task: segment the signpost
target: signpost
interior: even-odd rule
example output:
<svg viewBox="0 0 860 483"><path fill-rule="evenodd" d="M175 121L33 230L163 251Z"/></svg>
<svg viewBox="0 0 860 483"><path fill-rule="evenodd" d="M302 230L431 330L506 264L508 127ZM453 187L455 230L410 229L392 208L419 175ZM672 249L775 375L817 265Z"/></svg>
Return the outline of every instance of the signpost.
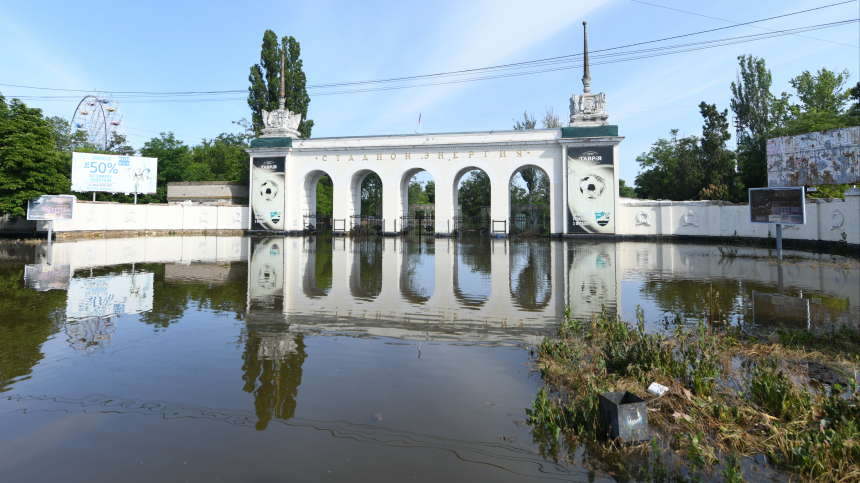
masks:
<svg viewBox="0 0 860 483"><path fill-rule="evenodd" d="M777 258L782 260L782 225L806 225L806 219L804 187L788 187L784 188L749 188L750 223L767 223L776 225L777 251Z"/></svg>
<svg viewBox="0 0 860 483"><path fill-rule="evenodd" d="M35 220L48 221L48 265L51 265L51 251L53 220L71 220L72 218L76 198L68 195L45 195L28 201L27 220Z"/></svg>

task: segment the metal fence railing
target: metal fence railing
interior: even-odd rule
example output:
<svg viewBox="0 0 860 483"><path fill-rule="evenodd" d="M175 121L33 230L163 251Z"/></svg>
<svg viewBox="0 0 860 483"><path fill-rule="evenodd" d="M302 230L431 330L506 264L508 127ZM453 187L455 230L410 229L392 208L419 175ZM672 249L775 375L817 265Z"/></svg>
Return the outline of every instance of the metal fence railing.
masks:
<svg viewBox="0 0 860 483"><path fill-rule="evenodd" d="M489 217L479 216L477 217L455 217L453 225L453 234L460 237L467 236L483 236L488 235L491 229L491 221Z"/></svg>
<svg viewBox="0 0 860 483"><path fill-rule="evenodd" d="M352 215L350 218L350 235L382 235L384 228L384 219L375 216L361 215Z"/></svg>
<svg viewBox="0 0 860 483"><path fill-rule="evenodd" d="M509 232L511 236L550 236L550 217L546 215L527 216L523 213L515 216L510 220L510 230Z"/></svg>
<svg viewBox="0 0 860 483"><path fill-rule="evenodd" d="M435 216L422 216L403 216L400 220L401 233L404 234L431 235L435 234Z"/></svg>
<svg viewBox="0 0 860 483"><path fill-rule="evenodd" d="M326 215L308 214L304 216L304 230L309 233L315 233L332 230L333 226L333 221L331 215Z"/></svg>

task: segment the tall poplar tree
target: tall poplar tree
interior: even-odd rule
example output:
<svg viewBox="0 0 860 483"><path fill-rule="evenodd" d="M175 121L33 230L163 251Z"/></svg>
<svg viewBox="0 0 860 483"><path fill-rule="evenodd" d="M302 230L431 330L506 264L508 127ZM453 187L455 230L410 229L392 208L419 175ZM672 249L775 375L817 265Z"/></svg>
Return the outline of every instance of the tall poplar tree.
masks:
<svg viewBox="0 0 860 483"><path fill-rule="evenodd" d="M273 111L278 109L278 99L280 82L281 54L284 53L285 108L303 116L298 130L302 138L310 138L314 122L306 118L310 99L306 89L306 77L302 69L302 61L300 57L300 45L293 36L285 36L279 42L276 34L271 30L266 30L263 35L260 62L250 68L248 104L252 112L252 126L257 137L264 126L261 110Z"/></svg>

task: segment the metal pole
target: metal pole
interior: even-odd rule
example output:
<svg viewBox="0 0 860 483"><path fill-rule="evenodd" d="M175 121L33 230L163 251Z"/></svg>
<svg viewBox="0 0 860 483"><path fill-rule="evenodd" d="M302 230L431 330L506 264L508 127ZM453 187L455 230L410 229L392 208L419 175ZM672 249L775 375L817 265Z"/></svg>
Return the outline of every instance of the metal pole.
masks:
<svg viewBox="0 0 860 483"><path fill-rule="evenodd" d="M781 224L776 224L776 233L777 255L777 259L782 260L782 229Z"/></svg>
<svg viewBox="0 0 860 483"><path fill-rule="evenodd" d="M52 231L53 220L49 220L48 225L48 234L47 257L47 264L51 266L52 260Z"/></svg>
<svg viewBox="0 0 860 483"><path fill-rule="evenodd" d="M137 202L137 193L134 193L134 203L136 206Z"/></svg>
<svg viewBox="0 0 860 483"><path fill-rule="evenodd" d="M96 192L93 192L93 202L97 201L96 200Z"/></svg>

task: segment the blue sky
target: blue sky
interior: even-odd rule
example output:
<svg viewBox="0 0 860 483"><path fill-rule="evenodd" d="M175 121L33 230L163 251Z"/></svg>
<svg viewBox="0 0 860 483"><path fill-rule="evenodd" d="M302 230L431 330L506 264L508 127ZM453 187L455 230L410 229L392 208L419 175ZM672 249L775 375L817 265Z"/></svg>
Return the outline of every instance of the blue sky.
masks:
<svg viewBox="0 0 860 483"><path fill-rule="evenodd" d="M647 4L631 0L549 1L336 2L332 1L288 2L50 2L33 3L4 0L0 17L0 84L105 91L181 91L246 90L249 67L258 61L263 30L270 28L280 36L293 35L301 44L308 85L437 73L582 53L582 20L589 23L589 46L592 51L732 25L831 4L841 1L747 1L695 2L676 0L651 0ZM792 92L788 80L806 70L849 69L853 85L860 71L860 27L855 24L703 50L591 67L592 90L606 92L610 120L626 138L620 147L621 177L631 185L639 168L635 158L675 127L683 134L700 134L702 122L697 106L702 100L728 109L739 54L751 54L764 58L773 74L775 92ZM540 116L548 106L565 119L571 94L581 92L581 67L566 70L498 79L386 91L328 95L312 90L309 117L314 120L313 137L413 133L421 112L423 132L508 130L525 109ZM250 117L243 92L201 102L160 102L138 97L120 99L126 133L135 148L160 132L172 131L189 145L239 128L230 122ZM859 18L860 2L657 44L664 45L739 36ZM27 104L70 119L82 93L55 92L0 86L5 97L25 97Z"/></svg>

